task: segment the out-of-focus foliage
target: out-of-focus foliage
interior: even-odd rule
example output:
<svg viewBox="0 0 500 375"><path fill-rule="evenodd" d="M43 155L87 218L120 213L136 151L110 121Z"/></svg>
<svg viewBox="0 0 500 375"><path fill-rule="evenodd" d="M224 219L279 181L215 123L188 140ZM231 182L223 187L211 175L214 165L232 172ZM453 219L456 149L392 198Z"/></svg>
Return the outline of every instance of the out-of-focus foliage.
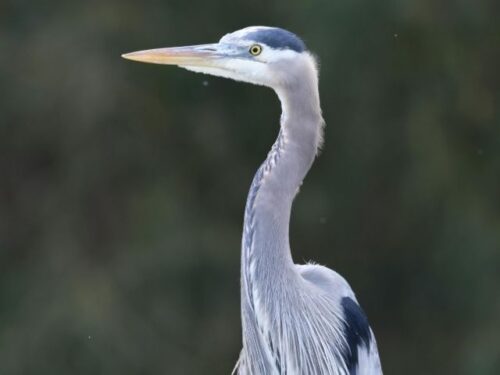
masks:
<svg viewBox="0 0 500 375"><path fill-rule="evenodd" d="M252 24L278 25L299 33L321 60L321 91L326 127L326 145L296 201L292 226L292 244L296 261L312 259L336 269L350 281L369 316L376 333L386 374L500 374L500 43L499 2L495 0L472 1L394 0L168 1L93 0L83 1L3 1L0 8L0 375L49 374L228 374L240 350L239 291L239 246L245 195L253 174L278 131L279 104L271 90L194 74L174 68L130 63L119 56L131 50L215 41L225 33Z"/></svg>

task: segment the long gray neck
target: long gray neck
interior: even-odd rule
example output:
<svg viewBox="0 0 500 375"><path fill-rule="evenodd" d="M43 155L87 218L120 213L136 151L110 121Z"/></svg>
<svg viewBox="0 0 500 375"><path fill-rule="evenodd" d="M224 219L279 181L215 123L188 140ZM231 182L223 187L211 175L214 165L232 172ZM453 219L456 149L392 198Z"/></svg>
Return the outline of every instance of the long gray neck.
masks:
<svg viewBox="0 0 500 375"><path fill-rule="evenodd" d="M313 163L322 135L322 120L316 76L301 78L285 88L276 90L282 105L281 127L278 137L266 159L257 172L251 186L246 205L242 249L242 286L253 306L253 291L273 285L279 277L290 279L286 276L294 272L289 242L289 226L292 203L305 176Z"/></svg>

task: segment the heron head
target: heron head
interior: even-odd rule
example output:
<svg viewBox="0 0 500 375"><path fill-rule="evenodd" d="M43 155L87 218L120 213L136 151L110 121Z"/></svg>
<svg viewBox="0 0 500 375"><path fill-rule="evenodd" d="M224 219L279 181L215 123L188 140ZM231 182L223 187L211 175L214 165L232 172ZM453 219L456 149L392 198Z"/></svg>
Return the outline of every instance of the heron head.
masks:
<svg viewBox="0 0 500 375"><path fill-rule="evenodd" d="M257 26L245 28L223 36L218 43L181 47L163 48L134 52L122 55L127 59L143 62L159 64L174 65L193 71L232 79L270 87L278 90L283 87L303 79L310 72L315 79L317 73L315 59L308 51L303 41L294 34L281 28Z"/></svg>

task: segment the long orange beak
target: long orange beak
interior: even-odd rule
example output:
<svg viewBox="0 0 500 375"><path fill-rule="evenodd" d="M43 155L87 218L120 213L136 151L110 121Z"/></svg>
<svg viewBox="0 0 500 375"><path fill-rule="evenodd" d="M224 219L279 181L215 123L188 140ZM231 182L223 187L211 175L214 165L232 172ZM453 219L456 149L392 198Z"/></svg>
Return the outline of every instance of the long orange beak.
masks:
<svg viewBox="0 0 500 375"><path fill-rule="evenodd" d="M170 65L208 66L211 66L214 60L223 57L218 51L218 44L206 44L202 45L188 46L182 47L162 48L133 52L121 55L123 58L139 62L159 64Z"/></svg>

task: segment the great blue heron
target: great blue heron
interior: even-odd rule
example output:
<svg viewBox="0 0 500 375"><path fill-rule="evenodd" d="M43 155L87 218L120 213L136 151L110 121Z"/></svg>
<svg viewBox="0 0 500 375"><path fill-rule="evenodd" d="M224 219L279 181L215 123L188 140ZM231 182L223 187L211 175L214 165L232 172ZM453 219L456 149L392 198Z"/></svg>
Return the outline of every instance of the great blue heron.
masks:
<svg viewBox="0 0 500 375"><path fill-rule="evenodd" d="M267 157L256 173L249 191L244 217L241 257L241 306L243 347L234 371L241 375L312 374L332 375L343 374L373 375L382 373L376 341L366 317L349 285L343 277L326 267L312 263L303 265L293 264L289 242L289 223L293 200L314 160L322 141L324 123L321 112L318 88L318 74L316 62L302 40L292 33L280 28L259 26L245 28L224 36L218 43L192 46L146 50L122 55L127 59L150 63L174 65L193 71L266 86L273 88L281 101L282 109L279 135Z"/></svg>

